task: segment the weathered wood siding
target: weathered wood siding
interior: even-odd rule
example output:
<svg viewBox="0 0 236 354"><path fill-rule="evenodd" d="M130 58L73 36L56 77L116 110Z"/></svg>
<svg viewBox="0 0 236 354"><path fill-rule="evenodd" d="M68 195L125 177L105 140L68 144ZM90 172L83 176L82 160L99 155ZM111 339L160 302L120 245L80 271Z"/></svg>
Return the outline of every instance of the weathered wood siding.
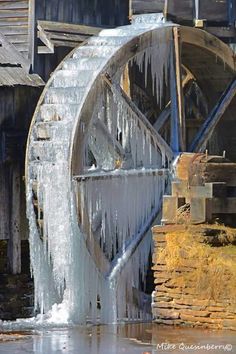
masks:
<svg viewBox="0 0 236 354"><path fill-rule="evenodd" d="M229 22L229 5L230 1L226 0L220 0L222 1L214 0L200 0L199 13L199 18L203 19L207 19L207 21L220 22Z"/></svg>
<svg viewBox="0 0 236 354"><path fill-rule="evenodd" d="M165 0L145 0L147 1L139 0L133 0L131 4L132 12L134 14L150 13L161 12L163 11L165 4Z"/></svg>
<svg viewBox="0 0 236 354"><path fill-rule="evenodd" d="M25 147L28 131L32 116L42 88L22 87L4 87L0 88L0 110L1 114L0 123L0 209L0 240L9 239L14 235L18 236L22 239L26 239L28 235L28 228L26 218L25 206L24 183L23 177L24 175L24 165Z"/></svg>
<svg viewBox="0 0 236 354"><path fill-rule="evenodd" d="M207 20L207 22L227 24L227 23L231 22L231 17L235 17L235 9L232 7L231 9L231 4L233 4L233 0L220 0L222 1L214 0L199 0L199 18L202 19ZM174 19L178 22L186 21L191 23L196 17L196 9L195 0L167 0L167 13L168 17Z"/></svg>
<svg viewBox="0 0 236 354"><path fill-rule="evenodd" d="M159 12L167 10L167 15L169 18L181 23L182 22L191 22L195 19L196 15L196 5L195 0L145 0L132 0L131 3L132 13L137 14ZM207 20L209 22L226 24L230 23L232 24L236 17L235 8L235 0L199 0L199 18Z"/></svg>
<svg viewBox="0 0 236 354"><path fill-rule="evenodd" d="M177 1L173 0L169 0L167 4L167 9L166 7L167 12L167 16L172 19L172 18L177 20L177 22L181 21L192 21L195 16L194 17L195 7L195 2L192 0L181 0Z"/></svg>
<svg viewBox="0 0 236 354"><path fill-rule="evenodd" d="M36 2L36 12L35 16L36 22L39 20L56 21L68 23L91 25L99 27L113 27L128 24L129 22L129 1L127 0L69 0L41 0ZM35 62L35 71L41 75L45 81L48 79L51 73L66 55L70 52L71 48L56 48L54 55L36 55Z"/></svg>
<svg viewBox="0 0 236 354"><path fill-rule="evenodd" d="M30 0L8 0L4 1L0 1L0 31L5 35L7 40L11 43L26 57L28 57L29 47L29 28L28 24L29 18L29 4Z"/></svg>
<svg viewBox="0 0 236 354"><path fill-rule="evenodd" d="M84 24L99 25L103 26L105 25L109 26L122 25L128 23L128 0L98 0L66 0L41 0L36 2L36 19L65 22L78 24L79 23Z"/></svg>

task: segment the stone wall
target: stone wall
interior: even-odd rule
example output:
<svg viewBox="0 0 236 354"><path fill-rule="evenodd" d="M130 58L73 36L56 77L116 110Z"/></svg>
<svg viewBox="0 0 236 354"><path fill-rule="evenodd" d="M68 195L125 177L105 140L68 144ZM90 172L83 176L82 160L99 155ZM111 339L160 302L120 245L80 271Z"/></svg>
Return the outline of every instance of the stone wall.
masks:
<svg viewBox="0 0 236 354"><path fill-rule="evenodd" d="M227 329L236 330L236 301L235 296L236 288L234 288L231 294L226 291L221 294L215 292L217 284L212 283L208 280L211 274L207 274L208 270L207 265L211 262L204 253L199 263L200 255L195 259L186 255L183 246L183 253L179 247L178 252L181 257L181 261L180 265L172 264L168 264L167 258L163 257L163 251L166 251L168 240L167 235L171 235L171 233L181 233L186 228L182 225L170 225L168 226L157 226L153 228L154 250L153 263L153 267L155 282L155 290L153 293L152 309L154 321L159 324L198 327L214 329ZM206 264L205 273L202 281L207 281L203 285L205 289L197 289L195 277L197 271L201 264ZM230 277L227 270L217 273L218 269L215 266L216 279L221 282L226 289L229 284L224 285ZM227 256L236 268L236 263L235 254L228 254L231 248L227 249ZM216 232L209 232L209 238L211 242L218 242L219 238L216 236ZM198 233L198 239L200 247L202 242L209 242L206 235L200 237ZM176 257L176 250L172 248L173 258ZM200 233L199 226L195 226L195 231ZM219 246L216 251L219 252ZM223 233L222 229L219 234ZM205 291L207 289L207 296Z"/></svg>

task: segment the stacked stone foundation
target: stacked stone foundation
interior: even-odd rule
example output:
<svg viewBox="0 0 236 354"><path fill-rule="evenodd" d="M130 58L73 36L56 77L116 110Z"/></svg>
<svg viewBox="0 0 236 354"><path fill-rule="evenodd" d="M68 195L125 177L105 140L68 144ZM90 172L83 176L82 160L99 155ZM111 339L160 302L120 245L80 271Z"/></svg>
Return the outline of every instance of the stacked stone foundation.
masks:
<svg viewBox="0 0 236 354"><path fill-rule="evenodd" d="M154 322L165 325L196 327L214 329L225 329L236 330L236 296L230 296L215 298L204 298L203 294L197 291L194 283L191 279L191 273L198 268L198 263L186 258L180 267L170 271L167 266L166 262L160 257L160 253L166 246L166 234L173 231L177 232L182 230L184 226L178 225L168 225L170 226L156 227L153 228L154 249L153 263L153 267L155 282L155 290L153 294L152 310ZM179 285L177 280L183 275L183 280L187 274L190 275L185 282Z"/></svg>

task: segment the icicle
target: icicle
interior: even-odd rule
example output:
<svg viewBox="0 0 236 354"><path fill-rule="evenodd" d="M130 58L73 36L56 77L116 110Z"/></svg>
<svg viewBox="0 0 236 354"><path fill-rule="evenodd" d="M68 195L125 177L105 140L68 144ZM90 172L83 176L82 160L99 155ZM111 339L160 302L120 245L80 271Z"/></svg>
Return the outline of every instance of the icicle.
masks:
<svg viewBox="0 0 236 354"><path fill-rule="evenodd" d="M170 64L170 59L172 40L172 33L171 29L165 31L165 37L163 41L163 31L157 31L153 32L152 37L152 42L151 46L142 52L137 55L132 59L131 63L133 62L137 64L139 71L143 73L145 78L145 86L147 86L148 74L148 69L150 65L152 81L152 89L153 93L156 97L157 103L162 104L163 89L163 85L166 84L168 77L168 72Z"/></svg>

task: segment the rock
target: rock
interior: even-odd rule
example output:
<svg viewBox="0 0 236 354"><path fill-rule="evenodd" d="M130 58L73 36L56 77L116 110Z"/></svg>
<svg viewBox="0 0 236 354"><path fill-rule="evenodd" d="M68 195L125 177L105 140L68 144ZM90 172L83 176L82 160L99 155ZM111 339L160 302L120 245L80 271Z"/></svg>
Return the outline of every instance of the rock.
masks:
<svg viewBox="0 0 236 354"><path fill-rule="evenodd" d="M161 278L157 277L156 279L155 277L154 284L159 285L161 285L167 282L170 278Z"/></svg>
<svg viewBox="0 0 236 354"><path fill-rule="evenodd" d="M185 295L185 297L180 299L176 299L175 302L180 305L181 305L198 306L203 307L205 308L208 304L208 300L198 300L191 298L193 297L187 298Z"/></svg>
<svg viewBox="0 0 236 354"><path fill-rule="evenodd" d="M224 312L225 311L225 307L212 306L208 306L207 309L209 312Z"/></svg>
<svg viewBox="0 0 236 354"><path fill-rule="evenodd" d="M191 309L188 310L188 309L181 311L181 314L194 316L195 317L209 317L210 315L211 314L207 311L195 311Z"/></svg>
<svg viewBox="0 0 236 354"><path fill-rule="evenodd" d="M210 316L211 318L220 319L235 319L235 318L234 314L231 314L227 312L214 312L216 313L212 313Z"/></svg>
<svg viewBox="0 0 236 354"><path fill-rule="evenodd" d="M222 324L223 320L221 319L214 319L207 317L197 317L187 314L180 313L180 318L185 321L196 322L204 323L209 324L207 323L216 324Z"/></svg>
<svg viewBox="0 0 236 354"><path fill-rule="evenodd" d="M164 302L169 302L173 300L173 297L170 297L157 294L154 298L155 298L155 302L163 301Z"/></svg>
<svg viewBox="0 0 236 354"><path fill-rule="evenodd" d="M172 320L160 319L156 319L153 321L157 324L168 325L173 326L182 324L182 322L178 320Z"/></svg>
<svg viewBox="0 0 236 354"><path fill-rule="evenodd" d="M171 320L175 319L179 319L180 318L180 314L179 312L167 309L164 309L154 308L153 313L156 318L167 319Z"/></svg>
<svg viewBox="0 0 236 354"><path fill-rule="evenodd" d="M236 319L227 319L223 321L223 326L226 328L235 328L236 331Z"/></svg>
<svg viewBox="0 0 236 354"><path fill-rule="evenodd" d="M169 308L167 309L173 308L173 303L171 302L167 302L159 301L154 303L154 307L161 308Z"/></svg>

